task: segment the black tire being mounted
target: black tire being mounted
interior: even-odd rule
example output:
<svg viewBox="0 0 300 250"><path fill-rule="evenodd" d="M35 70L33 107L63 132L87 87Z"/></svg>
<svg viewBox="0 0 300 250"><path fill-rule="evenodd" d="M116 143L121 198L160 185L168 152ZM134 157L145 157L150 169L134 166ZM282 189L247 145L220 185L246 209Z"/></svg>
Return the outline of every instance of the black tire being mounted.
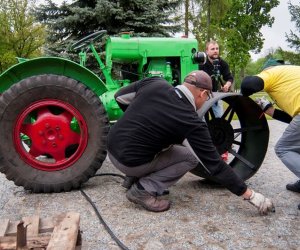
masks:
<svg viewBox="0 0 300 250"><path fill-rule="evenodd" d="M2 94L0 98L0 125L1 129L0 138L0 171L6 175L7 179L11 180L17 185L34 192L57 192L68 191L78 188L91 177L92 177L101 166L106 157L106 139L109 128L108 118L99 97L84 85L76 80L62 76L54 75L40 75L27 78L15 84ZM56 122L62 121L62 128L68 130L66 136L74 135L77 139L65 138L62 132L57 134L50 118L56 115L51 113L52 106L58 110L61 105L65 109L60 115ZM38 162L35 158L36 155L40 155L43 149L43 144L50 145L49 155L47 149L44 153L44 157L48 157L53 152L57 161L53 166L49 163ZM36 112L40 122L45 122L43 129L41 129L41 124L32 125L32 123L26 124L30 119L24 116L36 105L38 107ZM24 144L20 138L27 131L32 136L31 147L27 152L22 147ZM68 141L65 144L69 147L64 156L53 151L59 142L64 140ZM79 131L79 135L70 129L68 124L78 114ZM74 141L80 145L72 149ZM34 146L33 141L35 138L39 144ZM37 133L34 126L37 126L40 130ZM59 125L55 129L60 130ZM32 117L31 113L28 117ZM73 152L75 156L72 158ZM45 137L45 132L48 133ZM39 136L42 136L42 141Z"/></svg>

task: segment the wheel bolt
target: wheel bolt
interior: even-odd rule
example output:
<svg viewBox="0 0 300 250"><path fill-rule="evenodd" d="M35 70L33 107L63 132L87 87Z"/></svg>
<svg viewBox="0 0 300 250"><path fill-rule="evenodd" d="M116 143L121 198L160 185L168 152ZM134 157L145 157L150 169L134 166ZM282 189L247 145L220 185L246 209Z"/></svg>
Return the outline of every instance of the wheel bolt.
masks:
<svg viewBox="0 0 300 250"><path fill-rule="evenodd" d="M45 126L47 129L51 127L50 126L49 123L46 123Z"/></svg>
<svg viewBox="0 0 300 250"><path fill-rule="evenodd" d="M44 133L43 132L43 131L40 131L38 132L41 137Z"/></svg>
<svg viewBox="0 0 300 250"><path fill-rule="evenodd" d="M60 130L60 127L57 126L55 129L58 131Z"/></svg>
<svg viewBox="0 0 300 250"><path fill-rule="evenodd" d="M61 141L63 139L63 135L59 134L59 136L58 136Z"/></svg>
<svg viewBox="0 0 300 250"><path fill-rule="evenodd" d="M52 145L54 148L57 147L56 143L52 143Z"/></svg>

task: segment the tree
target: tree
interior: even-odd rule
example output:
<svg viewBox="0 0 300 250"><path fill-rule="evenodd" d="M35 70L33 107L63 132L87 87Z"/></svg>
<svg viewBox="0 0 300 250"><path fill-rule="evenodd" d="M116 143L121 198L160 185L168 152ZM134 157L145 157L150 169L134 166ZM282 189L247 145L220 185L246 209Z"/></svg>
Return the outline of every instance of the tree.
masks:
<svg viewBox="0 0 300 250"><path fill-rule="evenodd" d="M242 79L244 76L244 69L250 59L250 51L260 52L263 45L263 37L260 31L263 26L267 25L271 27L274 21L274 17L271 18L270 11L279 4L279 0L267 0L269 1L261 0L253 1L233 0L231 7L221 23L222 27L226 32L223 41L225 43L227 55L226 57L231 66L233 73L239 72Z"/></svg>
<svg viewBox="0 0 300 250"><path fill-rule="evenodd" d="M34 57L41 54L41 49L45 41L45 32L44 27L36 22L34 18L30 13L30 4L28 0L0 0L0 24L1 22L0 31L0 70L1 72L10 66L16 63L16 57L23 57L27 58Z"/></svg>
<svg viewBox="0 0 300 250"><path fill-rule="evenodd" d="M300 6L298 5L293 5L289 0L288 7L289 11L291 15L291 21L294 22L295 22L296 27L300 32ZM300 37L295 32L291 31L290 30L290 35L287 35L286 33L287 42L290 43L290 47L293 48L294 48L298 51L300 51Z"/></svg>
<svg viewBox="0 0 300 250"><path fill-rule="evenodd" d="M220 41L222 36L221 22L229 9L231 5L232 0L191 0L189 4L192 6L191 10L189 13L189 17L192 24L192 29L191 27L192 32L198 41L199 43L199 49L204 50L206 42L212 39Z"/></svg>
<svg viewBox="0 0 300 250"><path fill-rule="evenodd" d="M295 24L295 25L298 30L299 33L300 31L300 6L298 5L293 5L289 0L288 7L289 11L291 15L291 21L296 23ZM286 40L290 45L291 48L295 48L296 52L300 52L300 38L298 34L296 32L290 31L289 35L286 34ZM285 51L281 50L281 53L284 59L285 60L292 64L300 65L300 54L288 51Z"/></svg>
<svg viewBox="0 0 300 250"><path fill-rule="evenodd" d="M40 5L36 11L36 15L41 22L47 24L49 32L48 42L53 45L49 48L53 51L55 47L57 53L61 52L70 43L79 38L98 30L106 30L111 35L126 31L132 31L135 35L142 36L170 36L181 29L180 25L176 24L172 18L174 11L181 1L177 0L88 0L79 0L69 4L65 2L59 7L50 0L44 5Z"/></svg>
<svg viewBox="0 0 300 250"><path fill-rule="evenodd" d="M279 47L276 50L271 56L278 59L283 59L287 64L300 65L300 57L299 53L290 51L286 51Z"/></svg>

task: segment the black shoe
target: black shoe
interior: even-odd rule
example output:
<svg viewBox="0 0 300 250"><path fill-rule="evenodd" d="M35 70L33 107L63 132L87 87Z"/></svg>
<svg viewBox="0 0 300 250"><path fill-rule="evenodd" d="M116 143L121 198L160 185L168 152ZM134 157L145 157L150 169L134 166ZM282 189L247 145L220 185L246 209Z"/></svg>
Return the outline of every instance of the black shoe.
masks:
<svg viewBox="0 0 300 250"><path fill-rule="evenodd" d="M300 180L299 180L294 183L288 184L286 185L286 189L291 191L300 193Z"/></svg>
<svg viewBox="0 0 300 250"><path fill-rule="evenodd" d="M300 204L299 202L298 208L300 211Z"/></svg>

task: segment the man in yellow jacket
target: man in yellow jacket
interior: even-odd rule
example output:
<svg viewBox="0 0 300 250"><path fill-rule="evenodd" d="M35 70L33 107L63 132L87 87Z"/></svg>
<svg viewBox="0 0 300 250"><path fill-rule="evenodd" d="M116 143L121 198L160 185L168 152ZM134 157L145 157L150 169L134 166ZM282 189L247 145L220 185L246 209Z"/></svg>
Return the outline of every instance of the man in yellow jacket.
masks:
<svg viewBox="0 0 300 250"><path fill-rule="evenodd" d="M293 172L299 179L299 180L294 183L285 185L288 190L300 193L300 70L300 66L290 65L284 65L284 61L270 58L264 65L262 72L255 76L249 76L244 78L241 84L241 90L242 94L248 96L259 91L265 91L272 99L279 109L275 109L271 103L265 98L258 98L257 102L265 113L278 120L285 122L289 124L281 137L275 147L276 154L289 170ZM298 207L300 210L300 203Z"/></svg>

